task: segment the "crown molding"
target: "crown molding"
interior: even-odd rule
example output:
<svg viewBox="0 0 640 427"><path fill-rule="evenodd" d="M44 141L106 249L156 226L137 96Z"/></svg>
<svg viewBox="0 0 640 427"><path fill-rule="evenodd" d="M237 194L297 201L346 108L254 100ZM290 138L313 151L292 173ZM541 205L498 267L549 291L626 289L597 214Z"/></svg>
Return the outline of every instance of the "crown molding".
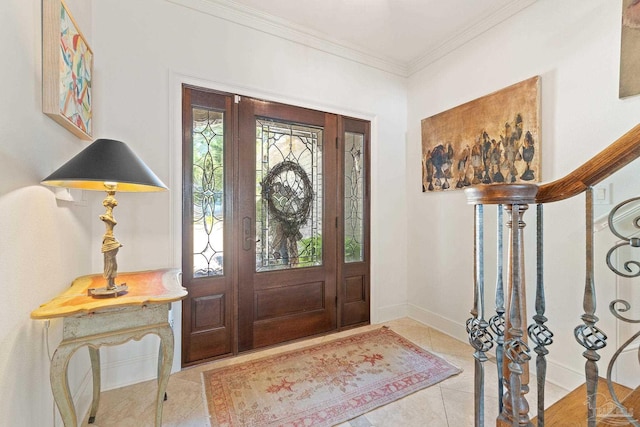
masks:
<svg viewBox="0 0 640 427"><path fill-rule="evenodd" d="M538 0L515 0L498 10L494 11L479 19L475 25L467 28L463 31L455 36L447 40L435 48L425 53L419 58L411 62L407 66L409 76L426 67L451 52L474 39L490 29L535 3Z"/></svg>
<svg viewBox="0 0 640 427"><path fill-rule="evenodd" d="M297 43L396 75L403 77L408 77L426 67L442 57L472 40L488 30L501 23L537 1L538 0L514 0L498 10L489 13L477 21L477 23L425 53L419 58L409 63L405 63L384 57L355 45L343 42L332 38L323 33L304 27L280 18L229 0L165 0L165 1L260 31L283 39Z"/></svg>
<svg viewBox="0 0 640 427"><path fill-rule="evenodd" d="M260 31L287 40L300 44L331 54L385 71L403 77L408 77L408 69L406 64L376 54L365 50L360 47L332 39L325 34L306 28L291 22L262 12L228 0L165 0L165 1Z"/></svg>

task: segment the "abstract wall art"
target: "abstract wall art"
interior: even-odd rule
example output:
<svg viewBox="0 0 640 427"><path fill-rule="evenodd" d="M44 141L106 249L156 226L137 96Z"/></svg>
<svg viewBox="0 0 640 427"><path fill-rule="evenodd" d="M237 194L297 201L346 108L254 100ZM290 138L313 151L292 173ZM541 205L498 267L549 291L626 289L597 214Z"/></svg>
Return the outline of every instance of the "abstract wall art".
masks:
<svg viewBox="0 0 640 427"><path fill-rule="evenodd" d="M536 76L498 91L421 120L422 146L422 192L435 192L458 189L477 184L534 182L540 181L540 147L539 104L540 77Z"/></svg>
<svg viewBox="0 0 640 427"><path fill-rule="evenodd" d="M43 112L81 139L92 140L92 91L93 53L68 9L63 0L43 0Z"/></svg>

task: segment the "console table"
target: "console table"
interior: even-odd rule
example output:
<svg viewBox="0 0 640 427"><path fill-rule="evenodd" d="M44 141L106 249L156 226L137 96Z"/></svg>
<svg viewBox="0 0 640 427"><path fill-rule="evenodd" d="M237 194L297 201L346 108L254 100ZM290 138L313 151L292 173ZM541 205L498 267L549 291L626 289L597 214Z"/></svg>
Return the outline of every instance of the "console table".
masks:
<svg viewBox="0 0 640 427"><path fill-rule="evenodd" d="M47 319L63 317L63 339L54 353L50 369L50 378L53 396L66 427L77 427L77 417L69 389L67 371L70 358L81 347L88 346L92 368L93 386L93 397L89 421L93 423L98 409L100 393L100 363L99 346L121 344L133 339L138 340L148 334L157 334L161 339L158 358L158 388L156 398L155 427L161 426L163 402L172 364L174 345L173 331L168 321L168 313L171 302L183 299L188 294L179 281L179 270L173 269L158 270L118 274L117 282L128 285L128 291L119 297L88 297L88 289L103 287L105 279L100 275L83 276L74 280L70 288L31 313L31 319Z"/></svg>

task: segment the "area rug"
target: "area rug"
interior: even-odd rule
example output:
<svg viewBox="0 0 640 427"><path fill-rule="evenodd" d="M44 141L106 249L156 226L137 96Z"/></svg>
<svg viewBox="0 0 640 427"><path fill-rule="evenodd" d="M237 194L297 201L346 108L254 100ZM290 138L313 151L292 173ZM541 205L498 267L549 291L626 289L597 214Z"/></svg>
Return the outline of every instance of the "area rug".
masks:
<svg viewBox="0 0 640 427"><path fill-rule="evenodd" d="M437 383L462 371L443 359L428 352L387 328L383 328L350 336L276 355L203 372L203 381L212 427L333 426Z"/></svg>

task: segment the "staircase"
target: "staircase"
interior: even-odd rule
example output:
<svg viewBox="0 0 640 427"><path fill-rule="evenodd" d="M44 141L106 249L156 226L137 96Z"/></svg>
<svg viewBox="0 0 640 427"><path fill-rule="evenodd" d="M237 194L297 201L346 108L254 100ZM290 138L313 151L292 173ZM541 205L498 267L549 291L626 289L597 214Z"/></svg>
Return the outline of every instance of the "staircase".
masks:
<svg viewBox="0 0 640 427"><path fill-rule="evenodd" d="M586 419L587 413L586 403L587 399L586 384L583 384L545 410L545 427L571 427L586 426L586 421L576 421ZM625 418L621 416L612 400L605 378L599 378L598 386L597 413L597 427L631 426ZM634 390L613 382L614 391L631 413L640 414L640 389ZM634 399L635 407L627 406L627 399ZM538 425L537 417L532 419L532 425Z"/></svg>
<svg viewBox="0 0 640 427"><path fill-rule="evenodd" d="M596 284L594 278L594 202L593 187L640 156L640 124L567 176L546 184L505 184L477 185L464 189L468 203L474 206L474 303L466 327L475 360L474 405L476 427L484 427L484 371L489 352L494 346L499 375L499 415L494 424L498 427L529 427L533 426L590 427L640 426L640 392L608 381L598 376L600 352L607 344L607 333L598 327L599 318L596 312ZM543 261L543 205L578 196L585 193L585 262L582 323L574 328L574 338L585 350L585 384L545 410L544 395L548 356L554 335L547 325ZM484 205L498 205L495 312L490 312L485 302L484 227ZM527 319L524 266L524 216L530 205L535 206L536 224L536 252L535 315ZM640 238L621 234L611 225L614 212L627 203L640 200L635 197L615 207L609 217L610 230L621 240L607 253L607 267L621 277L640 277L640 260L627 261L622 272L609 261L615 249L625 246L640 248ZM535 363L537 380L538 408L529 408L526 396L529 391L529 362ZM619 320L629 323L640 323L639 319L624 317L631 304L625 300L618 299L611 303L610 311ZM609 391L610 384L624 409L619 409ZM635 344L631 338L613 356L610 367L623 348ZM505 246L502 237L503 223L508 234ZM640 217L634 219L636 228L640 228ZM529 410L538 416L531 421ZM631 421L623 415L624 411L635 420Z"/></svg>

